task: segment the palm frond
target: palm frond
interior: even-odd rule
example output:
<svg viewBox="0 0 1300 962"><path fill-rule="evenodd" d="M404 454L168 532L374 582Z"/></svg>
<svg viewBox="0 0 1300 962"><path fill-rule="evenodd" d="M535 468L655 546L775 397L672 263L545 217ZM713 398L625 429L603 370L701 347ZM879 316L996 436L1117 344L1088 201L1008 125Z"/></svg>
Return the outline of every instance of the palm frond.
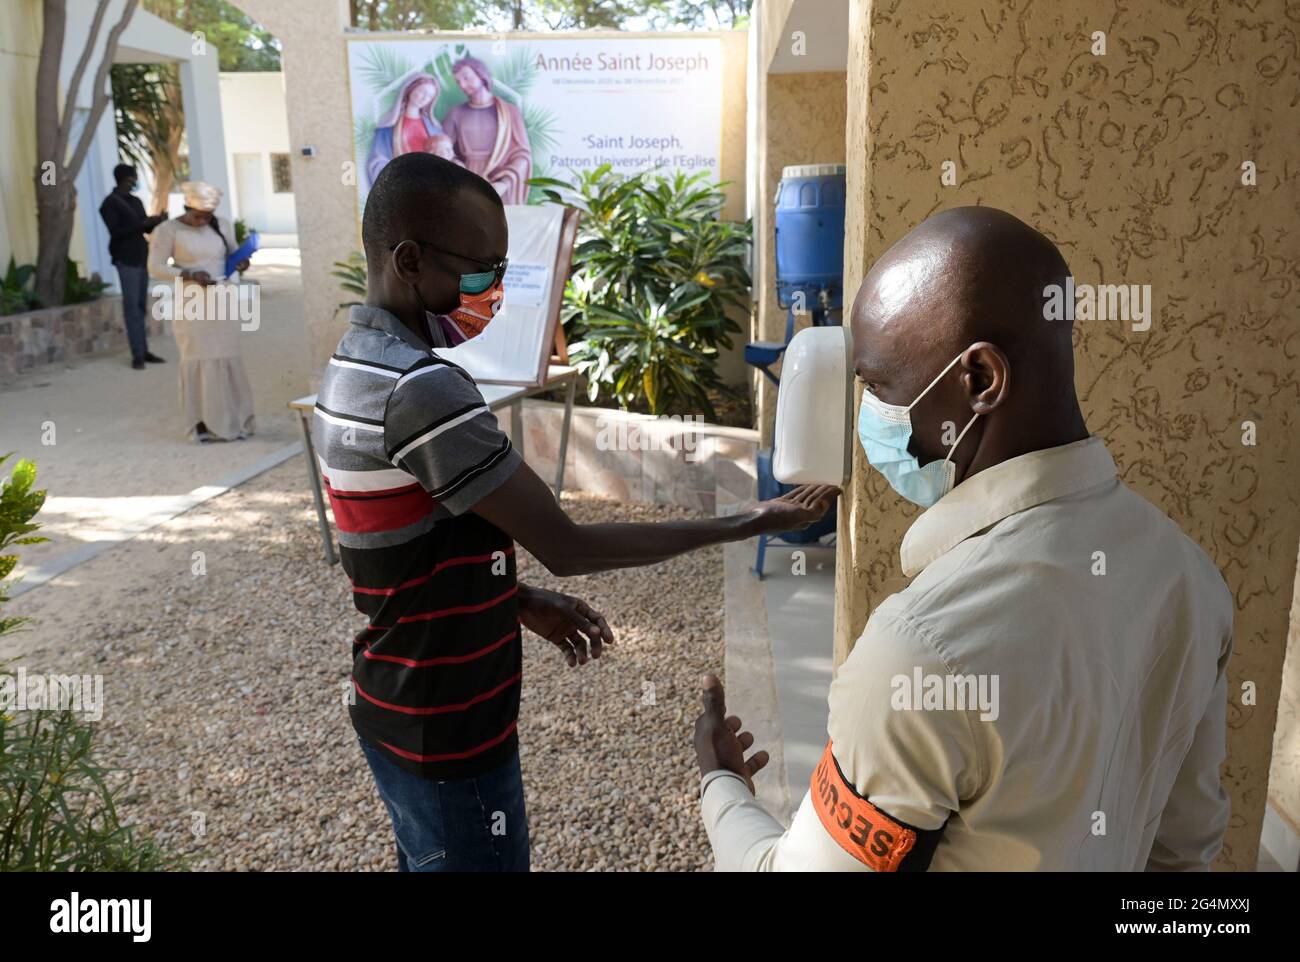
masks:
<svg viewBox="0 0 1300 962"><path fill-rule="evenodd" d="M532 154L536 156L549 152L556 145L559 132L558 122L553 112L534 103L525 103L521 108Z"/></svg>
<svg viewBox="0 0 1300 962"><path fill-rule="evenodd" d="M364 82L373 94L379 94L395 83L411 70L413 65L405 55L398 50L394 44L369 44L359 51L359 56L356 72L357 77Z"/></svg>
<svg viewBox="0 0 1300 962"><path fill-rule="evenodd" d="M493 76L494 86L503 85L520 98L528 93L532 86L536 76L534 50L530 47L511 45L514 49L505 57L496 59L491 68Z"/></svg>

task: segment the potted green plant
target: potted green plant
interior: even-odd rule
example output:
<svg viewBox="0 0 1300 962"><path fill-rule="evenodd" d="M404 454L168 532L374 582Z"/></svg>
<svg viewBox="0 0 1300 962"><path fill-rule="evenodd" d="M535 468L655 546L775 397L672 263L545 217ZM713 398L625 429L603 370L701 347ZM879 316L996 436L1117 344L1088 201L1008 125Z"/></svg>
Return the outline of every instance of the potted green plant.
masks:
<svg viewBox="0 0 1300 962"><path fill-rule="evenodd" d="M590 401L604 395L625 409L655 414L701 412L715 419L714 398L730 392L717 373L719 351L733 347L732 336L742 330L732 314L748 312L750 223L723 221L724 184L711 182L705 174L666 176L652 172L621 176L607 165L579 174L574 184L541 177L530 182L551 202L577 207L582 213L570 280L566 286L564 319L572 360L587 378Z"/></svg>

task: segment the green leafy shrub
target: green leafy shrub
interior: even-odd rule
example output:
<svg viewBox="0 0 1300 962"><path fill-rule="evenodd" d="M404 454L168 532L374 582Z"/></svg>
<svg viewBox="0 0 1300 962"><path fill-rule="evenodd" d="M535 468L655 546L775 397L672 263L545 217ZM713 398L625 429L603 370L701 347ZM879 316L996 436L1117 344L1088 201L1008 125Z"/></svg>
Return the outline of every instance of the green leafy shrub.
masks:
<svg viewBox="0 0 1300 962"><path fill-rule="evenodd" d="M93 729L72 710L26 712L20 720L0 715L0 871L158 871L183 867L182 861L120 822L112 793L105 780L106 770L91 760Z"/></svg>
<svg viewBox="0 0 1300 962"><path fill-rule="evenodd" d="M6 271L0 283L0 316L35 310L45 306L30 286L36 270L33 264L17 265L12 255ZM109 286L97 273L84 278L80 273L77 263L68 257L66 263L64 304L83 303L100 297Z"/></svg>
<svg viewBox="0 0 1300 962"><path fill-rule="evenodd" d="M42 306L40 298L29 288L35 272L35 266L31 264L18 266L11 254L6 272L0 283L0 316L34 310Z"/></svg>
<svg viewBox="0 0 1300 962"><path fill-rule="evenodd" d="M716 417L711 395L732 393L717 374L718 351L733 347L732 336L741 328L727 311L748 312L750 224L722 220L723 184L710 182L705 174L664 176L651 171L624 177L605 165L579 175L576 184L541 177L531 181L552 202L577 207L582 214L571 276L565 290L565 321L572 360L587 378L589 398L608 397L625 409L655 414L704 412L711 418Z"/></svg>
<svg viewBox="0 0 1300 962"><path fill-rule="evenodd" d="M66 262L66 274L64 304L75 304L85 302L99 298L109 286L97 273L93 273L88 277L82 277L79 271L77 263L70 258Z"/></svg>
<svg viewBox="0 0 1300 962"><path fill-rule="evenodd" d="M33 534L40 527L32 521L44 503L45 491L32 491L36 475L35 464L23 458L17 462L9 479L0 481L0 552L4 552L11 547L41 543L49 539ZM17 565L17 554L0 553L0 606L9 602L7 579ZM26 618L6 617L2 607L0 607L0 635L12 632L26 623ZM1 466L11 455L0 455Z"/></svg>
<svg viewBox="0 0 1300 962"><path fill-rule="evenodd" d="M335 314L340 310L363 304L367 294L367 262L364 254L353 250L344 261L334 261L331 275L340 281L340 286L345 293L354 295L356 299L339 303L336 308Z"/></svg>
<svg viewBox="0 0 1300 962"><path fill-rule="evenodd" d="M121 823L106 776L110 773L91 758L93 728L72 709L23 711L17 715L6 714L7 705L0 702L0 871L152 871L183 867L183 862ZM37 472L31 461L19 460L8 480L0 482L0 551L47 540L34 534L39 526L32 521L44 502L46 492L32 490ZM9 601L6 580L17 564L16 554L0 554L0 606ZM0 608L0 635L19 629L28 619L6 616ZM0 455L0 465L9 457Z"/></svg>

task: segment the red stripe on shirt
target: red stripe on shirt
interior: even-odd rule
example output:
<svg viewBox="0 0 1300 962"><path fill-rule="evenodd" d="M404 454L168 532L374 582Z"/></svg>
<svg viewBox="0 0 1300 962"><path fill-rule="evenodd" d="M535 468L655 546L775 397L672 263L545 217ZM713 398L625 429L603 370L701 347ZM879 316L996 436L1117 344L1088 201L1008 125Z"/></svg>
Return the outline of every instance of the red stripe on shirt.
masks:
<svg viewBox="0 0 1300 962"><path fill-rule="evenodd" d="M517 720L511 722L501 734L480 745L466 751L453 753L423 755L404 750L385 742L378 742L382 746L397 755L412 761L426 763L460 760L472 757L490 749L502 743L516 730Z"/></svg>
<svg viewBox="0 0 1300 962"><path fill-rule="evenodd" d="M425 659L410 659L389 655L375 654L367 648L362 653L365 658L372 660L391 662L414 668L428 667L447 664L458 664L477 659L498 649L518 636L518 630L511 632L496 642L469 654L457 656L443 656Z"/></svg>
<svg viewBox="0 0 1300 962"><path fill-rule="evenodd" d="M353 677L353 682L357 693L376 706L393 711L411 715L424 716L465 711L476 704L489 700L517 683L521 680L521 673L517 673L494 688L480 694L466 702L457 704L416 708L407 706L400 706L382 701L366 693Z"/></svg>
<svg viewBox="0 0 1300 962"><path fill-rule="evenodd" d="M497 552L488 554L450 558L440 562L428 573L411 579L391 588L369 588L353 586L354 593L368 595L391 596L400 591L425 583L443 569L454 566L494 561ZM513 544L509 549L502 552L503 556L510 556L514 554Z"/></svg>
<svg viewBox="0 0 1300 962"><path fill-rule="evenodd" d="M453 608L436 608L432 611L421 611L419 615L404 615L398 619L398 624L410 624L414 621L431 621L437 617L446 617L450 615L472 615L501 603L507 601L519 594L519 584L512 587L487 601L474 604L460 604ZM373 632L385 632L390 628L383 628L382 625L373 624L366 627Z"/></svg>
<svg viewBox="0 0 1300 962"><path fill-rule="evenodd" d="M412 525L428 517L437 508L437 503L418 485L397 493L381 497L358 499L341 495L332 488L327 489L336 524L340 531L348 533L369 533L396 530Z"/></svg>

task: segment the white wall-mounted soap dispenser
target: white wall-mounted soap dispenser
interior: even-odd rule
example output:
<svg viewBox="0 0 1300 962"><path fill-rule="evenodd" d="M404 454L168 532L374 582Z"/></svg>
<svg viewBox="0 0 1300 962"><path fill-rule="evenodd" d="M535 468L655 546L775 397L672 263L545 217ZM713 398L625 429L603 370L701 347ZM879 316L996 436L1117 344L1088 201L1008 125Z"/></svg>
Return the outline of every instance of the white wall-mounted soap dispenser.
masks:
<svg viewBox="0 0 1300 962"><path fill-rule="evenodd" d="M803 329L792 338L782 360L774 434L773 475L779 482L791 484L828 484L842 487L848 482L851 465L852 421L851 332L845 326L820 326Z"/></svg>

